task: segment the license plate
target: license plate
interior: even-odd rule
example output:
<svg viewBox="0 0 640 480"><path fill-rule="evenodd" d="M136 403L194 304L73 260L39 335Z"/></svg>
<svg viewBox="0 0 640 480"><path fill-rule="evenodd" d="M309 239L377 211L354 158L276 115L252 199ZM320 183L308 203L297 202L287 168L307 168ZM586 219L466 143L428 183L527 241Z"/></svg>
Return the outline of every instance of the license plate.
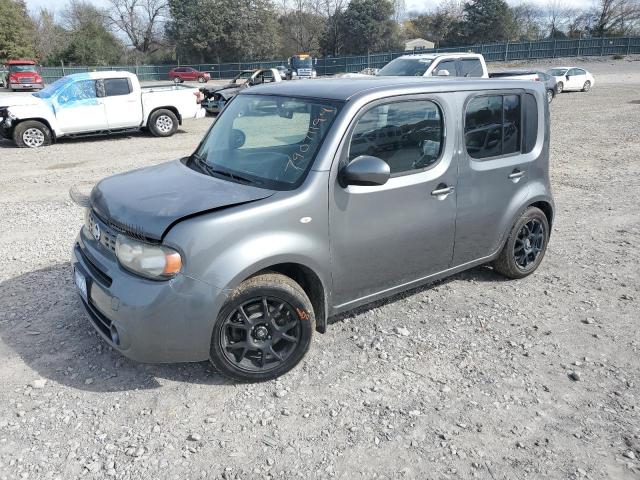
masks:
<svg viewBox="0 0 640 480"><path fill-rule="evenodd" d="M79 270L75 269L74 272L74 278L76 286L85 302L89 301L88 300L87 286L87 282L85 277Z"/></svg>

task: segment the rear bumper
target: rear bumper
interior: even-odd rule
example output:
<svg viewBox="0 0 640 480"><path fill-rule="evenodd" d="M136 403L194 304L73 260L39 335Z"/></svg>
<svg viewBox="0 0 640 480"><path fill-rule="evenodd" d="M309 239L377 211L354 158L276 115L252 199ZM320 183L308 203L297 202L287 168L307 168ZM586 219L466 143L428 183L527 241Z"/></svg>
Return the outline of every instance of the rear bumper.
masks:
<svg viewBox="0 0 640 480"><path fill-rule="evenodd" d="M203 361L209 358L210 339L217 310L214 300L220 298L220 290L181 274L169 281L150 281L132 274L120 267L114 255L88 236L84 227L78 236L72 252L72 265L87 279L87 301L81 300L92 325L104 340L125 356L139 362L160 363Z"/></svg>

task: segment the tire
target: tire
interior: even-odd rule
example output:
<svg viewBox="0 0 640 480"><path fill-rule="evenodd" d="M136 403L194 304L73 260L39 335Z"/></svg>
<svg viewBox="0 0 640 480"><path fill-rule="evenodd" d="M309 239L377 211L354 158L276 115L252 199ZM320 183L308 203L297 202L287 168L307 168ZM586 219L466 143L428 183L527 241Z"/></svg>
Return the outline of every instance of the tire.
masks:
<svg viewBox="0 0 640 480"><path fill-rule="evenodd" d="M590 81L586 81L583 86L582 90L583 92L587 92L590 91L591 87L591 83Z"/></svg>
<svg viewBox="0 0 640 480"><path fill-rule="evenodd" d="M197 81L200 83L206 83L206 81L205 77L201 76L199 76Z"/></svg>
<svg viewBox="0 0 640 480"><path fill-rule="evenodd" d="M177 131L179 123L178 119L174 113L167 109L160 109L153 112L150 116L147 125L150 132L157 137L168 137L173 135Z"/></svg>
<svg viewBox="0 0 640 480"><path fill-rule="evenodd" d="M512 228L503 248L493 265L496 271L509 278L514 279L524 278L532 273L537 269L545 255L549 237L549 226L546 214L536 207L528 207L523 213Z"/></svg>
<svg viewBox="0 0 640 480"><path fill-rule="evenodd" d="M52 142L52 135L50 129L44 124L38 121L29 120L22 122L15 126L13 133L13 140L16 145L21 148L36 148L50 145Z"/></svg>
<svg viewBox="0 0 640 480"><path fill-rule="evenodd" d="M556 86L556 93L558 94L562 93L564 89L564 85L563 82L558 82Z"/></svg>
<svg viewBox="0 0 640 480"><path fill-rule="evenodd" d="M210 346L210 361L223 376L239 382L259 382L277 378L294 368L303 358L310 346L315 325L315 316L311 302L300 285L288 277L277 273L268 272L247 279L234 290L223 306L214 326ZM265 304L269 314L265 316Z"/></svg>
<svg viewBox="0 0 640 480"><path fill-rule="evenodd" d="M547 100L549 104L553 101L554 97L554 93L553 90L549 89L548 91L547 89Z"/></svg>
<svg viewBox="0 0 640 480"><path fill-rule="evenodd" d="M181 79L177 77L174 77L173 80L174 84L176 84L176 85L181 83Z"/></svg>

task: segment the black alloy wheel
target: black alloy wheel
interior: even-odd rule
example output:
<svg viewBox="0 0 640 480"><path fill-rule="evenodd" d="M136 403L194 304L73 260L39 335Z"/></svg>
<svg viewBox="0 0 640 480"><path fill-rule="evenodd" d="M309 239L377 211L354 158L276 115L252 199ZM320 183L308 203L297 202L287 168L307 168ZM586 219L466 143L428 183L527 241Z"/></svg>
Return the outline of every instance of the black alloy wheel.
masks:
<svg viewBox="0 0 640 480"><path fill-rule="evenodd" d="M301 338L301 332L300 319L293 306L284 300L272 297L261 297L252 299L238 306L228 315L223 324L223 333L221 337L221 346L227 360L235 365L238 369L256 373L266 373L279 367L287 361L295 350Z"/></svg>
<svg viewBox="0 0 640 480"><path fill-rule="evenodd" d="M523 278L533 273L543 260L547 247L550 233L549 222L544 212L537 207L529 206L519 217L511 229L509 234L499 255L493 263L495 270L508 278L515 279Z"/></svg>
<svg viewBox="0 0 640 480"><path fill-rule="evenodd" d="M303 358L310 346L315 325L315 316L312 304L302 287L290 277L274 272L265 272L249 278L241 283L230 295L221 309L214 326L210 346L210 359L212 363L221 374L236 381L249 382L270 380L284 374L295 367Z"/></svg>
<svg viewBox="0 0 640 480"><path fill-rule="evenodd" d="M522 226L516 237L514 248L514 254L515 262L521 269L526 270L532 267L535 263L544 246L545 236L542 223L537 219L533 219Z"/></svg>

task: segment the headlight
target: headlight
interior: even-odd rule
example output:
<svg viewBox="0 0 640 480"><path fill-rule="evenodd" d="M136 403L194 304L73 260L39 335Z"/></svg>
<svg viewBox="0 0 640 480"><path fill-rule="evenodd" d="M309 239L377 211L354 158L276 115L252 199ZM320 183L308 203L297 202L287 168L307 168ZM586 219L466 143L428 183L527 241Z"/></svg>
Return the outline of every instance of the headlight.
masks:
<svg viewBox="0 0 640 480"><path fill-rule="evenodd" d="M166 246L150 244L138 241L119 233L116 240L116 255L121 265L125 268L135 273L148 278L155 279L167 279L172 277L178 273L182 266L182 262L180 254L176 251Z"/></svg>

